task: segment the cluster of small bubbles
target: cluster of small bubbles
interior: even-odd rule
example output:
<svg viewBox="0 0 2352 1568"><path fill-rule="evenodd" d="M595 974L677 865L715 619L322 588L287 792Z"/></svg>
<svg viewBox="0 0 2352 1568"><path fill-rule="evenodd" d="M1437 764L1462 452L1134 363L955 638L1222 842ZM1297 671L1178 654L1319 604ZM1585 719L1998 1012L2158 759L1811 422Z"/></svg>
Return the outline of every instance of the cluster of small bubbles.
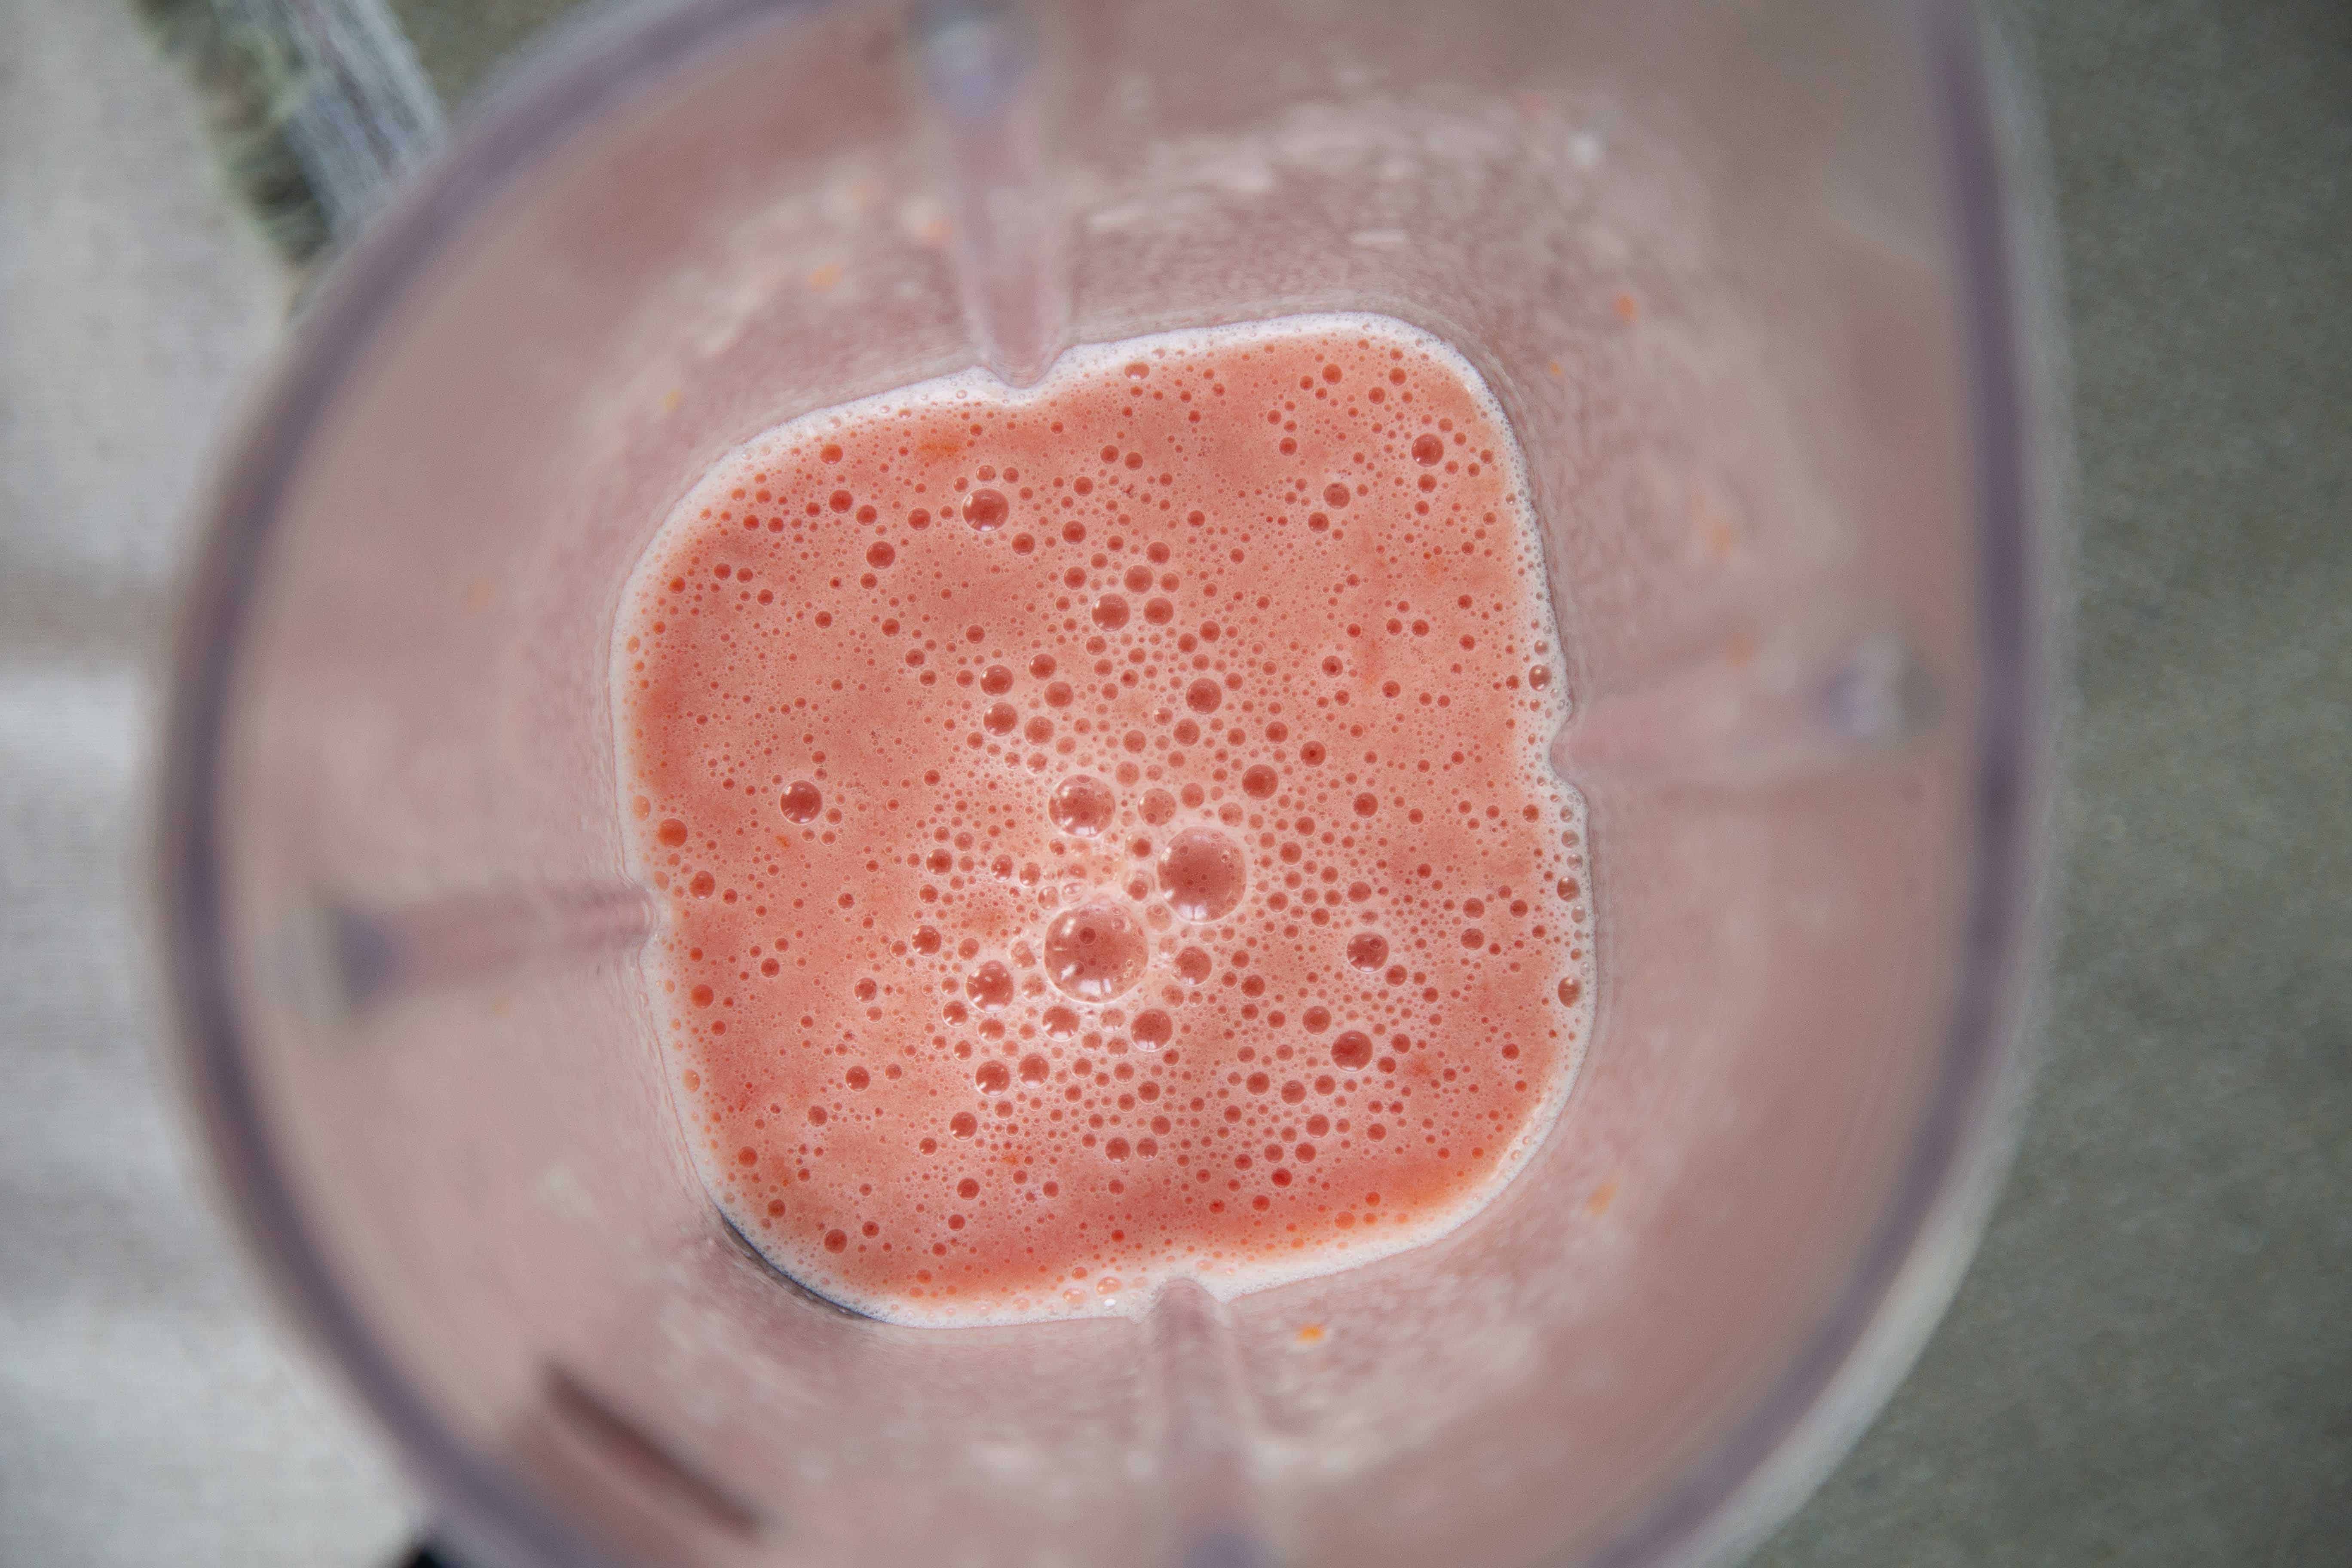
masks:
<svg viewBox="0 0 2352 1568"><path fill-rule="evenodd" d="M644 968L688 1124L713 1195L778 1266L825 1294L902 1321L1003 1321L1124 1309L1179 1273L1269 1284L1395 1251L1460 1222L1509 1176L1557 1112L1590 1032L1591 954L1580 802L1546 771L1545 747L1565 711L1539 552L1509 433L1469 368L1433 339L1381 319L1310 317L1072 352L1041 389L1013 398L975 373L803 418L730 456L680 503L630 582L612 668L629 857L669 914Z"/></svg>

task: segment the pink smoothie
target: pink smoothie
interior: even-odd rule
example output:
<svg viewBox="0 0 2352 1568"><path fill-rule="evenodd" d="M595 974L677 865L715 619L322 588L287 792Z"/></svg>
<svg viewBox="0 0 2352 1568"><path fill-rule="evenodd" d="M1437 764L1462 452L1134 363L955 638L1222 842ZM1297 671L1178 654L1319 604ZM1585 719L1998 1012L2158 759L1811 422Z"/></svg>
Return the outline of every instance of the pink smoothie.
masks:
<svg viewBox="0 0 2352 1568"><path fill-rule="evenodd" d="M1546 768L1545 747L1565 716L1561 668L1537 535L1512 436L1471 367L1432 337L1383 318L1307 316L1077 349L1025 393L973 372L799 418L720 461L667 520L625 590L614 649L622 799L631 867L667 903L645 975L681 1110L711 1193L741 1230L789 1274L845 1304L912 1324L1009 1321L1136 1309L1178 1275L1225 1294L1342 1268L1425 1241L1472 1215L1511 1176L1556 1118L1590 1027L1591 960L1580 804Z"/></svg>

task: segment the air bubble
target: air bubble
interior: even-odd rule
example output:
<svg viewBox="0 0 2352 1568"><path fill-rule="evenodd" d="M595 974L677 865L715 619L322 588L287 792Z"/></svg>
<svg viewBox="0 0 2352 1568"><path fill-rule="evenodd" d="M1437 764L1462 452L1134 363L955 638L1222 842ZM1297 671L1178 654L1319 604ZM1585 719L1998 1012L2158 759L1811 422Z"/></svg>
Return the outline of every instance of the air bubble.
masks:
<svg viewBox="0 0 2352 1568"><path fill-rule="evenodd" d="M1149 959L1149 942L1140 921L1123 906L1097 900L1060 914L1048 925L1042 944L1046 974L1063 994L1085 1002L1105 1002L1126 993L1141 978Z"/></svg>
<svg viewBox="0 0 2352 1568"><path fill-rule="evenodd" d="M1158 869L1160 887L1174 912L1186 920L1197 921L1219 919L1238 906L1246 884L1245 860L1240 848L1224 834L1210 828L1188 828L1175 835L1161 855Z"/></svg>
<svg viewBox="0 0 2352 1568"><path fill-rule="evenodd" d="M1059 828L1074 837L1093 837L1103 832L1112 821L1116 809L1116 796L1110 785L1090 775L1077 774L1065 779L1054 791L1048 805L1049 816Z"/></svg>
<svg viewBox="0 0 2352 1568"><path fill-rule="evenodd" d="M1003 963L992 960L982 963L967 977L965 989L973 1003L982 1008L992 1010L1002 1009L1013 999L1014 984L1011 972Z"/></svg>
<svg viewBox="0 0 2352 1568"><path fill-rule="evenodd" d="M1009 506L1003 493L991 489L980 489L969 493L963 503L962 510L965 520L980 531L992 531L1002 527L1009 516Z"/></svg>

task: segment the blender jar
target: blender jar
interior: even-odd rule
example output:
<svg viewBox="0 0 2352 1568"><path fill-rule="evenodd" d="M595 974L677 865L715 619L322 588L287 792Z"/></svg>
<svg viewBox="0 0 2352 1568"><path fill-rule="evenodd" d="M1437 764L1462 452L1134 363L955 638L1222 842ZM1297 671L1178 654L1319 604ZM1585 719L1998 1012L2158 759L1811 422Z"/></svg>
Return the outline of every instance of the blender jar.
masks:
<svg viewBox="0 0 2352 1568"><path fill-rule="evenodd" d="M333 272L223 466L181 636L163 798L165 917L189 1081L233 1198L280 1285L393 1436L461 1549L483 1563L1645 1563L1707 1560L1748 1545L1816 1481L1907 1365L1959 1271L2004 1154L2019 1085L2050 679L2032 345L1999 78L1959 5L1272 3L833 5L695 0L597 19L512 84ZM1541 1152L1475 1220L1417 1251L1225 1302L1180 1284L1139 1318L938 1331L871 1322L798 1289L727 1229L688 1156L635 970L657 906L623 874L606 657L621 583L673 501L721 453L786 417L980 363L1027 382L1066 344L1309 310L1378 310L1437 332L1475 364L1517 431L1533 483L1573 706L1552 755L1589 803L1599 1016L1580 1080Z"/></svg>

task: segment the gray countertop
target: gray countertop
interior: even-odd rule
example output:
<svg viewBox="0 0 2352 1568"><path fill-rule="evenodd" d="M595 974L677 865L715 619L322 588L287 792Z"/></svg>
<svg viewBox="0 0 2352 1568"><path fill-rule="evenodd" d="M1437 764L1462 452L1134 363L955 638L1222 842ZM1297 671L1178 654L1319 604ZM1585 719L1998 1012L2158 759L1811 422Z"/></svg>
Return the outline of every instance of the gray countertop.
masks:
<svg viewBox="0 0 2352 1568"><path fill-rule="evenodd" d="M2017 1165L1975 1265L1916 1371L1829 1484L1763 1551L1766 1564L2322 1563L2352 1547L2352 9L2332 0L2021 0L2000 8L2039 69L2055 175L2074 350L2081 533L2066 879L2044 1075ZM0 1039L12 1089L0 1108L0 1562L369 1563L394 1549L414 1507L365 1434L273 1331L205 1205L155 1071L126 897L114 889L137 843L133 780L152 702L144 679L185 500L222 405L269 347L287 285L207 174L194 99L115 4L0 0L0 812L18 849L0 860ZM564 0L394 0L429 75L456 101Z"/></svg>

